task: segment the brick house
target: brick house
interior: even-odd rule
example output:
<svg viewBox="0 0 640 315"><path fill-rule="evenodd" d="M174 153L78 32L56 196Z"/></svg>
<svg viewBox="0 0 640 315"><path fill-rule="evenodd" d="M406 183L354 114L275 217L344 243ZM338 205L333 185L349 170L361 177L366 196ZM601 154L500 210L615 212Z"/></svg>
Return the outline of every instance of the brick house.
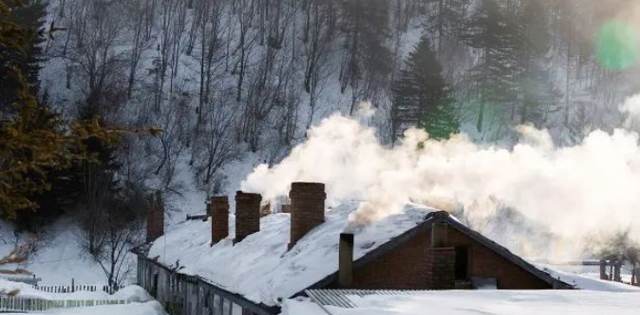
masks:
<svg viewBox="0 0 640 315"><path fill-rule="evenodd" d="M171 314L210 314L219 315L278 314L281 300L304 294L306 289L329 289L432 290L489 288L500 289L568 289L572 287L530 264L500 245L473 231L447 213L418 205L407 205L403 211L365 227L347 229L353 233L344 232L349 225L348 218L358 207L359 203L353 202L331 209L325 209L324 184L294 182L290 195L290 213L271 214L261 218L261 195L238 192L235 197L235 216L230 215L228 197L214 197L208 204L207 215L201 220L186 221L165 235L134 250L138 257L138 283L163 303ZM155 213L149 220L150 230L157 234L163 228Z"/></svg>

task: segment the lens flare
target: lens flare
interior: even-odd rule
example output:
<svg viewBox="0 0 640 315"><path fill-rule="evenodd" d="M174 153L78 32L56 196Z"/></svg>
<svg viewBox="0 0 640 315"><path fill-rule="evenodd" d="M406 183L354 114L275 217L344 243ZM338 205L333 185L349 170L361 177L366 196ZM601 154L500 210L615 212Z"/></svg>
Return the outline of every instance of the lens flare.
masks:
<svg viewBox="0 0 640 315"><path fill-rule="evenodd" d="M606 69L611 70L623 70L633 66L637 63L640 53L640 41L637 30L632 24L621 21L613 21L603 25L598 31L596 41L596 54L600 65Z"/></svg>

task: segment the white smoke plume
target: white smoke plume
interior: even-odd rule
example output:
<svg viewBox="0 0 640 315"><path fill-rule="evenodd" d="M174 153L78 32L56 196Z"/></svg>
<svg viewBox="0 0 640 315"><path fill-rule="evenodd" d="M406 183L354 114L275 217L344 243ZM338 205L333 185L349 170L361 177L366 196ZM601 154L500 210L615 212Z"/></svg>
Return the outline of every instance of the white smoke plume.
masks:
<svg viewBox="0 0 640 315"><path fill-rule="evenodd" d="M559 148L554 146L548 132L521 126L522 142L509 149L475 144L462 134L445 141L431 140L424 131L416 129L408 130L402 143L394 148L385 147L376 138L374 129L364 126L358 121L335 114L308 131L308 140L296 147L286 159L274 167L260 166L242 183L242 190L262 193L267 200L288 194L290 183L297 181L312 181L326 184L329 205L353 199L366 201L351 219L354 224L366 224L402 210L402 206L409 201L420 203L451 211L463 209L466 216L478 222L492 218L499 208L509 207L552 232L562 244L555 244L564 255L574 257L580 253L567 252L566 248L579 249L578 243L594 233L625 229L630 229L634 240L640 240L640 150L638 133L619 129L609 134L602 131L592 132L577 146ZM639 110L640 98L635 98L622 107L629 112ZM531 255L544 255L538 246L524 246L538 249L522 254Z"/></svg>
<svg viewBox="0 0 640 315"><path fill-rule="evenodd" d="M628 116L624 126L626 128L633 128L640 125L640 94L628 98L622 105L619 110L624 113Z"/></svg>

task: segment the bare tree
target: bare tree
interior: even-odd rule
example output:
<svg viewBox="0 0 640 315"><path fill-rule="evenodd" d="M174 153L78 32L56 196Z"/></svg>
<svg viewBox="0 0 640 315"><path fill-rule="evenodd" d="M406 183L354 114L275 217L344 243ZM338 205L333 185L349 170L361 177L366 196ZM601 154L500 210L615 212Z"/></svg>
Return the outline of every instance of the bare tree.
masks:
<svg viewBox="0 0 640 315"><path fill-rule="evenodd" d="M161 134L154 138L150 138L149 141L155 142L155 150L154 157L150 164L154 166L154 174L159 180L155 190L175 194L180 194L179 187L180 183L175 183L178 163L180 158L186 150L191 131L189 123L189 106L190 98L187 97L182 95L174 98L174 104L163 106L158 114L153 120L152 124L163 130Z"/></svg>
<svg viewBox="0 0 640 315"><path fill-rule="evenodd" d="M129 17L128 22L130 30L131 42L131 50L129 60L129 71L127 93L128 98L131 99L134 83L135 85L136 75L142 54L144 50L148 48L146 42L144 34L145 30L145 21L148 21L147 16L152 14L154 8L149 7L149 1L143 1L135 0L128 4L128 10Z"/></svg>
<svg viewBox="0 0 640 315"><path fill-rule="evenodd" d="M196 5L200 13L198 18L200 39L200 80L198 114L196 126L197 131L202 120L202 111L212 99L212 93L216 74L221 75L218 70L222 70L223 64L220 62L225 58L221 51L224 46L222 35L223 31L222 21L224 9L224 4L220 1L199 0Z"/></svg>
<svg viewBox="0 0 640 315"><path fill-rule="evenodd" d="M235 125L237 121L237 114L231 100L228 98L234 93L229 90L216 98L217 103L213 102L204 108L203 117L203 126L193 145L193 157L191 163L194 168L198 187L211 194L220 192L224 179L221 173L224 167L237 158L238 152L236 143L233 136Z"/></svg>
<svg viewBox="0 0 640 315"><path fill-rule="evenodd" d="M85 104L90 112L98 112L105 116L116 113L121 102L114 101L120 93L119 88L119 75L124 59L121 52L116 49L119 43L122 27L122 22L120 18L121 8L114 3L98 1L77 1L75 7L70 32L73 34L76 46L70 59L78 66L81 73L79 79L86 98ZM105 102L108 98L109 102Z"/></svg>
<svg viewBox="0 0 640 315"><path fill-rule="evenodd" d="M155 61L156 72L155 89L155 111L159 111L164 99L164 92L167 76L169 74L169 95L173 93L173 87L174 80L178 73L181 51L181 47L183 40L183 34L186 28L186 13L188 4L186 0L161 0L160 9L161 16L159 42L158 47L158 55Z"/></svg>
<svg viewBox="0 0 640 315"><path fill-rule="evenodd" d="M119 288L133 270L133 262L130 258L129 251L143 240L143 229L144 215L149 206L145 193L141 189L131 186L124 189L120 194L115 196L104 187L96 189L98 196L86 210L79 213L78 220L81 228L78 237L79 243L84 252L94 261L99 264L107 279L109 286L113 289Z"/></svg>
<svg viewBox="0 0 640 315"><path fill-rule="evenodd" d="M309 105L310 109L306 125L307 129L312 125L316 109L317 98L322 91L325 83L330 74L328 67L330 52L330 47L335 31L331 23L331 16L333 7L331 3L315 0L308 0L304 8L306 19L303 38L303 43L305 66L305 73L304 86L305 90L309 95Z"/></svg>
<svg viewBox="0 0 640 315"><path fill-rule="evenodd" d="M243 90L243 85L245 81L247 67L257 36L251 32L255 17L255 2L252 0L241 0L234 3L234 8L236 11L238 25L239 39L238 45L234 54L239 53L239 54L232 73L237 75L236 99L238 103L242 100Z"/></svg>

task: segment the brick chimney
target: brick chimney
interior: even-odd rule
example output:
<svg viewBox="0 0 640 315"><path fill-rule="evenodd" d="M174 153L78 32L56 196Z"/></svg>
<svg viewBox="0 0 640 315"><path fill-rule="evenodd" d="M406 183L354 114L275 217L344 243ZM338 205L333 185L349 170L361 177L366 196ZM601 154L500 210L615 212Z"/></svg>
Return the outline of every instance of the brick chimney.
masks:
<svg viewBox="0 0 640 315"><path fill-rule="evenodd" d="M241 191L237 191L235 199L236 203L236 236L234 242L235 243L241 242L245 238L250 235L259 231L260 229L260 206L262 198L261 195L257 194L245 193Z"/></svg>
<svg viewBox="0 0 640 315"><path fill-rule="evenodd" d="M435 290L444 290L455 289L455 261L456 255L454 247L448 247L448 226L445 219L449 216L447 212L438 212L433 214L433 221L431 229L431 248L427 249L425 266L426 268L426 285L428 289Z"/></svg>
<svg viewBox="0 0 640 315"><path fill-rule="evenodd" d="M156 197L151 197L150 208L147 212L147 234L146 238L147 242L152 242L164 235L164 206L161 195L159 192L154 196Z"/></svg>
<svg viewBox="0 0 640 315"><path fill-rule="evenodd" d="M298 182L293 184L290 192L291 208L291 236L288 248L293 248L299 240L305 236L308 232L324 222L325 216L325 202L326 196L325 189L325 185L321 183L304 183Z"/></svg>
<svg viewBox="0 0 640 315"><path fill-rule="evenodd" d="M342 288L351 288L353 283L353 265L354 243L354 234L348 233L340 233L339 248L339 286Z"/></svg>
<svg viewBox="0 0 640 315"><path fill-rule="evenodd" d="M210 213L212 225L212 237L211 246L215 245L222 240L228 237L229 233L229 201L227 196L215 196L217 197L212 197L208 206Z"/></svg>

